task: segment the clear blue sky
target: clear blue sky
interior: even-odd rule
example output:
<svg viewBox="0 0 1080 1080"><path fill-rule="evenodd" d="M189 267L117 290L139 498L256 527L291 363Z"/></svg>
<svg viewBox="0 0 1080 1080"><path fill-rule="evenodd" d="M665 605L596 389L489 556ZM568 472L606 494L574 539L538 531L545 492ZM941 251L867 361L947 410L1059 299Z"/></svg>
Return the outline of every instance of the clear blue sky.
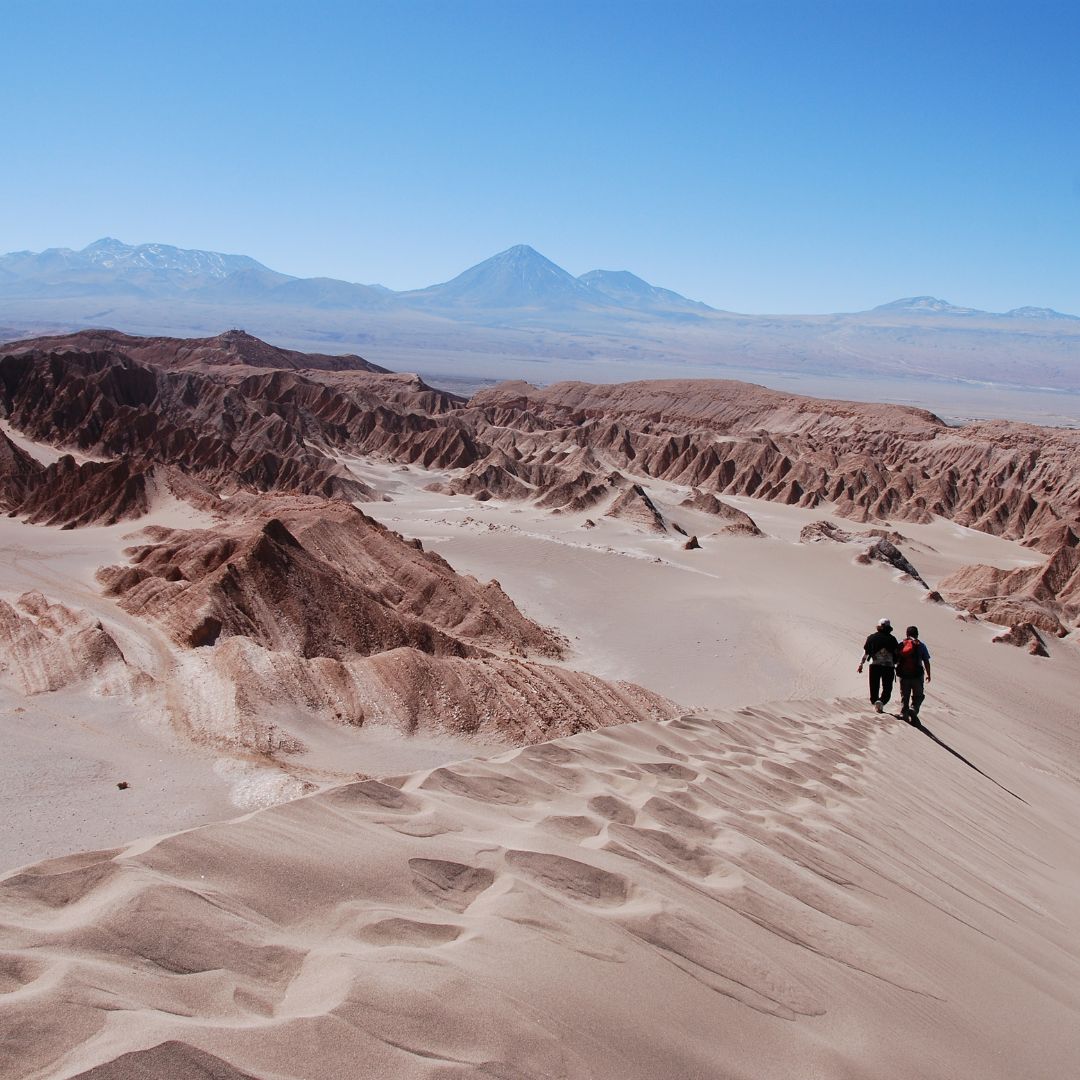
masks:
<svg viewBox="0 0 1080 1080"><path fill-rule="evenodd" d="M1049 3L770 2L399 2L385 3L0 0L0 251L83 245L104 235L249 254L278 270L409 288L437 282L512 244L527 242L575 274L594 268L625 269L718 307L763 313L853 310L921 292L993 311L1031 303L1080 313L1080 4Z"/></svg>

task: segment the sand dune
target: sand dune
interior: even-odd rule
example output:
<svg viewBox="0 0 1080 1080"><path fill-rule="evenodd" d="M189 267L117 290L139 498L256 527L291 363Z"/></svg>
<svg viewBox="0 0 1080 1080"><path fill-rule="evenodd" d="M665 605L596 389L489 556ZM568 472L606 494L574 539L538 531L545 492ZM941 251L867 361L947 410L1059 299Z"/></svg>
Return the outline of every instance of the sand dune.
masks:
<svg viewBox="0 0 1080 1080"><path fill-rule="evenodd" d="M5 1074L23 1077L410 1077L918 1077L1068 1075L1080 1052L1080 922L1072 899L1077 882L1053 857L1061 842L1057 783L986 751L975 770L915 728L868 719L856 701L780 705L615 728L398 778L349 785L242 819L115 851L56 859L0 881Z"/></svg>

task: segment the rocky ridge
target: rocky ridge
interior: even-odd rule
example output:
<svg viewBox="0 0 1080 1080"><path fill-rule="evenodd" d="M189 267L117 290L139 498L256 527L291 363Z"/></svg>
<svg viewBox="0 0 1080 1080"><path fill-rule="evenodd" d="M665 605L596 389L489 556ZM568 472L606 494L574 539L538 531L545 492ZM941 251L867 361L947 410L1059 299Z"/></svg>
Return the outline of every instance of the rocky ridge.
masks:
<svg viewBox="0 0 1080 1080"><path fill-rule="evenodd" d="M495 581L484 584L457 574L437 553L425 552L418 541L408 542L347 503L286 496L241 501L216 528L199 530L147 529L146 542L127 548L130 564L104 568L97 573L108 595L116 597L123 609L159 625L180 645L196 648L240 636L263 647L307 658L369 655L407 646L436 656L541 655L556 658L562 654L558 640L523 616Z"/></svg>
<svg viewBox="0 0 1080 1080"><path fill-rule="evenodd" d="M106 600L168 642L172 659L152 676L129 663L101 621L42 596L26 596L0 609L0 636L8 647L7 678L28 695L82 683L133 697L195 742L280 763L293 775L304 775L309 730L374 723L408 732L444 733L518 745L605 724L666 715L675 707L658 694L554 666L564 650L560 637L525 617L497 584L456 574L443 559L387 529L350 504L377 496L348 468L350 458L366 454L426 466L474 465L482 454L457 398L433 390L413 375L257 365L278 362L271 347L214 358L213 343L126 340L106 333L0 350L0 413L20 443L0 431L0 507L32 524L70 528L138 520L166 493L195 506L212 524L199 528L151 527L132 536L125 563L101 568L97 575ZM541 481L561 475L564 459L540 462L533 475ZM72 452L34 454L34 445Z"/></svg>
<svg viewBox="0 0 1080 1080"><path fill-rule="evenodd" d="M319 369L342 372L355 371L387 374L388 370L352 354L336 355L301 352L278 347L238 329L229 330L209 338L142 337L108 329L92 329L73 333L13 342L3 345L3 353L13 355L36 354L44 350L55 352L74 351L115 352L145 364L175 370L191 369L202 370L238 366L270 369L295 370Z"/></svg>
<svg viewBox="0 0 1080 1080"><path fill-rule="evenodd" d="M1007 626L1029 624L1056 636L1063 636L1069 631L1066 624L1080 621L1080 545L1075 534L1070 533L1071 539L1066 539L1043 565L1005 570L992 566L978 565L965 567L940 581L940 590L946 599L970 612Z"/></svg>
<svg viewBox="0 0 1080 1080"><path fill-rule="evenodd" d="M0 680L7 681L27 695L49 692L83 682L90 682L93 692L102 695L130 692L143 687L149 681L144 673L129 665L115 639L100 622L86 613L49 600L39 591L31 591L20 596L12 603L0 599Z"/></svg>
<svg viewBox="0 0 1080 1080"><path fill-rule="evenodd" d="M346 465L350 456L367 456L441 471L435 485L448 494L525 501L558 513L647 511L646 529L668 528L644 484L652 478L691 489L687 507L715 514L727 523L719 531L756 533L756 525L722 501L723 495L746 495L806 507L825 506L855 522L928 521L936 516L1027 544L1050 558L1031 573L969 572L946 583L949 601L1008 625L1038 619L1054 634L1075 618L1075 537L1080 534L1080 433L1002 422L984 422L953 429L922 409L809 399L728 381L665 381L597 386L566 382L541 390L521 382L481 391L468 401L429 388L415 376L317 367L322 358L286 353L238 335L185 343L94 332L0 349L0 411L13 428L37 440L101 460L63 459L46 466L0 437L0 506L33 521L72 526L139 516L157 487L186 484L185 496L219 508L223 498L281 492L358 501L376 496ZM922 580L887 535L866 553Z"/></svg>

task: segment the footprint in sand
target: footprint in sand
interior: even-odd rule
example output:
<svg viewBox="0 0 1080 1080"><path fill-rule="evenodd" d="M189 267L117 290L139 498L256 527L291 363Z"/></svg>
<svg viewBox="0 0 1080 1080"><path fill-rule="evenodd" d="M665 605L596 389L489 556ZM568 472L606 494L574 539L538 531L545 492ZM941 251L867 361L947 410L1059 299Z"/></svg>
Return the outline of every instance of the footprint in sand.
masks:
<svg viewBox="0 0 1080 1080"><path fill-rule="evenodd" d="M178 1040L168 1040L148 1049L128 1052L79 1076L96 1080L121 1080L138 1077L206 1077L215 1080L257 1080L252 1074L238 1068L221 1058Z"/></svg>
<svg viewBox="0 0 1080 1080"><path fill-rule="evenodd" d="M44 974L47 969L47 964L16 954L0 954L0 994L10 993L23 987L35 981Z"/></svg>
<svg viewBox="0 0 1080 1080"><path fill-rule="evenodd" d="M711 849L701 845L689 843L666 831L614 824L608 828L611 839L605 848L618 854L652 865L661 870L674 870L691 877L704 878L714 873L720 862Z"/></svg>
<svg viewBox="0 0 1080 1080"><path fill-rule="evenodd" d="M420 802L398 788L376 780L370 780L341 786L324 793L323 798L328 802L362 809L369 808L413 813L420 809Z"/></svg>
<svg viewBox="0 0 1080 1080"><path fill-rule="evenodd" d="M494 883L495 874L487 869L450 861L417 858L413 858L408 861L413 874L413 883L418 892L439 905L462 913L479 895Z"/></svg>
<svg viewBox="0 0 1080 1080"><path fill-rule="evenodd" d="M698 771L673 762L647 762L639 764L640 769L651 774L667 779L681 781L695 781L698 777Z"/></svg>
<svg viewBox="0 0 1080 1080"><path fill-rule="evenodd" d="M629 883L625 877L579 861L551 854L520 850L509 850L505 857L510 867L530 881L584 903L605 906L617 906L625 903L629 894Z"/></svg>
<svg viewBox="0 0 1080 1080"><path fill-rule="evenodd" d="M636 812L632 806L613 796L602 795L591 798L588 803L588 809L611 822L627 825L632 825L636 819Z"/></svg>
<svg viewBox="0 0 1080 1080"><path fill-rule="evenodd" d="M642 809L649 814L661 825L687 833L702 836L713 836L718 831L714 825L700 816L664 798L655 795L645 803Z"/></svg>
<svg viewBox="0 0 1080 1080"><path fill-rule="evenodd" d="M664 743L657 743L655 747L655 752L675 760L683 762L688 762L689 756L678 751Z"/></svg>
<svg viewBox="0 0 1080 1080"><path fill-rule="evenodd" d="M551 815L544 818L541 823L545 828L561 836L571 839L578 840L597 835L602 827L601 823L588 815Z"/></svg>
<svg viewBox="0 0 1080 1080"><path fill-rule="evenodd" d="M450 924L421 922L404 918L389 918L364 926L358 930L356 936L370 944L381 946L433 947L451 942L459 938L463 932L463 928Z"/></svg>
<svg viewBox="0 0 1080 1080"><path fill-rule="evenodd" d="M98 886L112 879L121 872L120 866L112 861L114 857L122 853L124 849L116 848L107 850L58 857L41 863L4 879L0 886L5 897L40 903L52 908L65 907L85 898Z"/></svg>
<svg viewBox="0 0 1080 1080"><path fill-rule="evenodd" d="M522 751L519 757L525 760L540 760L552 764L564 764L577 763L580 759L569 750L554 743L545 743L529 747Z"/></svg>
<svg viewBox="0 0 1080 1080"><path fill-rule="evenodd" d="M506 805L526 805L532 803L539 796L550 797L558 792L557 788L536 778L531 778L528 784L517 781L507 776L492 772L486 774L466 772L443 767L432 771L419 787L431 791L440 791L478 801Z"/></svg>

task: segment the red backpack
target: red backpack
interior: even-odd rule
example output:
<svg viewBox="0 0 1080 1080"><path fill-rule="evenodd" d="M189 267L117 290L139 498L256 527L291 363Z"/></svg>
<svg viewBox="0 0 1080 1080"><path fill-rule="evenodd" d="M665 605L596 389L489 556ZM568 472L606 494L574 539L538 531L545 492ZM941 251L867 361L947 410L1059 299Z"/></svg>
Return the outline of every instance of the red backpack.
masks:
<svg viewBox="0 0 1080 1080"><path fill-rule="evenodd" d="M918 675L921 670L921 659L919 653L919 640L908 637L901 643L897 667L898 673L903 676L911 676Z"/></svg>

